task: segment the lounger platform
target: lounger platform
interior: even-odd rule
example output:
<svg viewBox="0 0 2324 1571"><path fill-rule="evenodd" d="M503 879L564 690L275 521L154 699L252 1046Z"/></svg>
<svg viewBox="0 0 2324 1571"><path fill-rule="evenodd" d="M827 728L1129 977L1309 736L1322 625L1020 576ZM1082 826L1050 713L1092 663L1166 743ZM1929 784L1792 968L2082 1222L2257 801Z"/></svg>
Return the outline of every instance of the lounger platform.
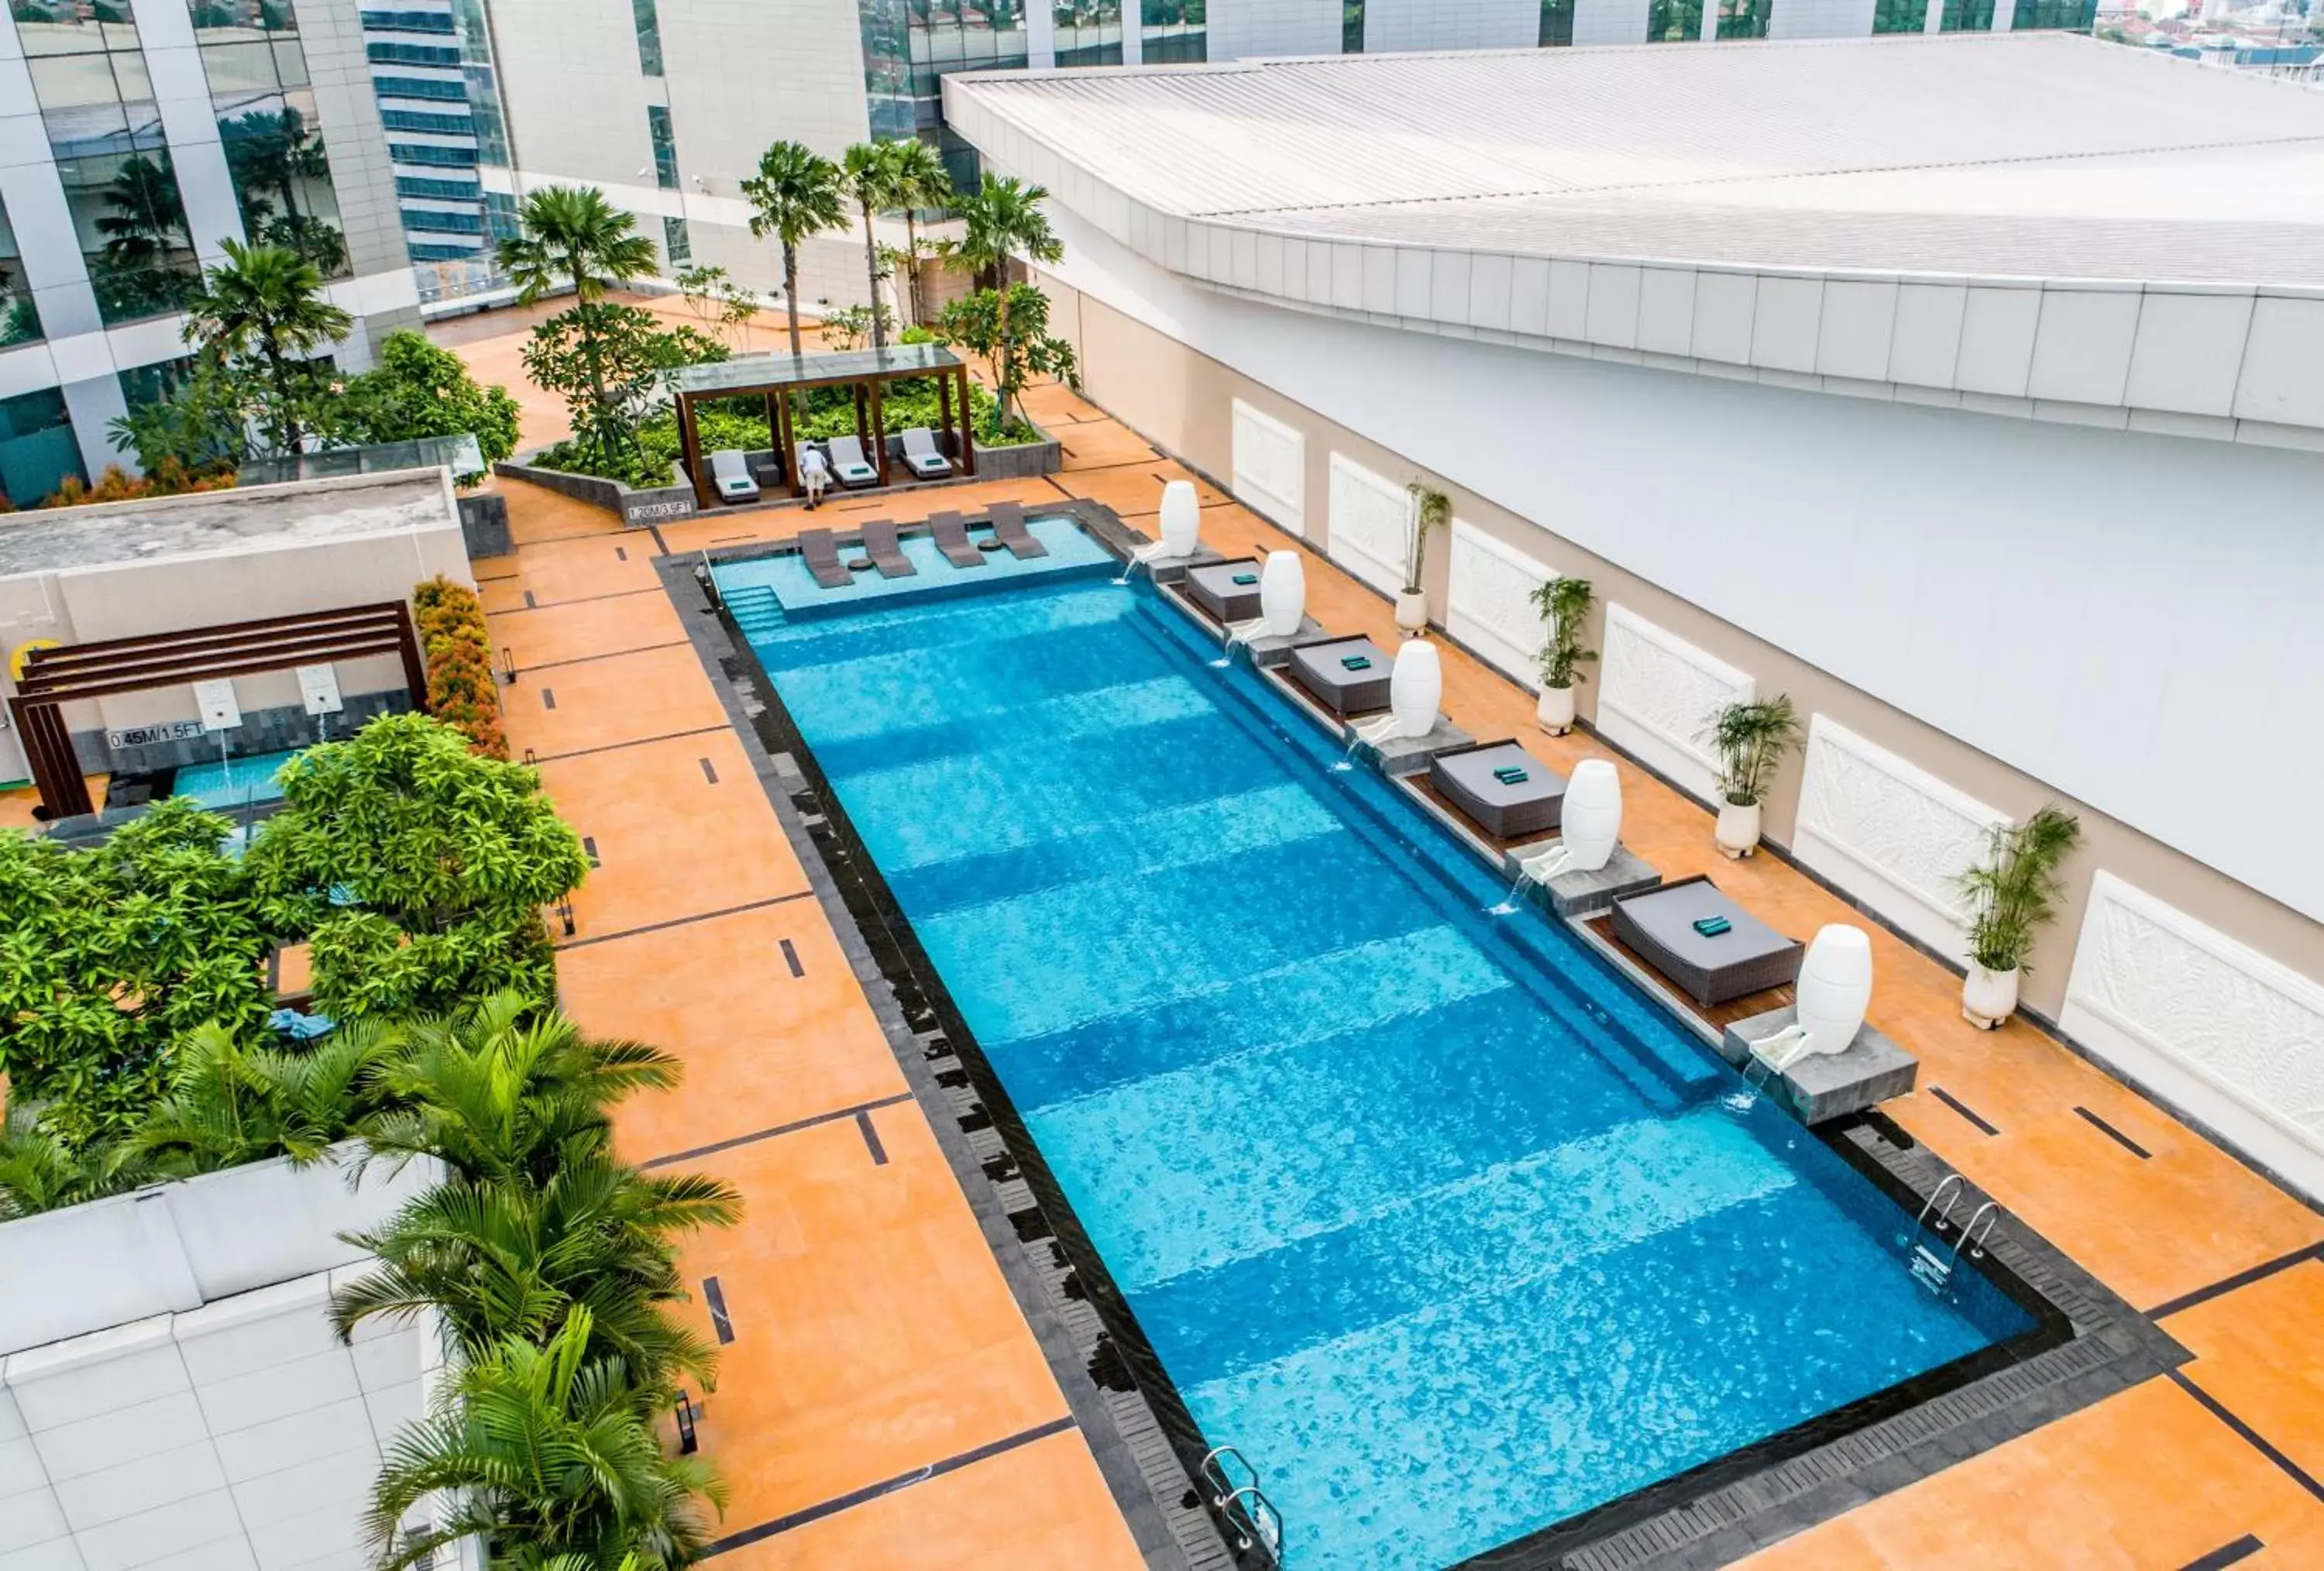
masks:
<svg viewBox="0 0 2324 1571"><path fill-rule="evenodd" d="M1340 718L1381 711L1388 707L1393 656L1365 635L1330 637L1293 645L1286 669L1293 680L1330 714ZM1344 662L1359 659L1368 663L1352 670Z"/></svg>
<svg viewBox="0 0 2324 1571"><path fill-rule="evenodd" d="M1471 745L1437 753L1430 762L1430 781L1435 790L1480 827L1493 840L1522 841L1555 830L1559 826L1567 781L1512 740Z"/></svg>
<svg viewBox="0 0 2324 1571"><path fill-rule="evenodd" d="M1796 982L1805 946L1775 931L1699 876L1613 902L1613 935L1699 1004L1707 1007ZM1701 934L1692 925L1699 919L1716 917L1727 920L1728 929L1714 936Z"/></svg>
<svg viewBox="0 0 2324 1571"><path fill-rule="evenodd" d="M1844 1052L1802 1058L1782 1075L1770 1077L1767 1090L1805 1124L1812 1125L1866 1109L1915 1089L1918 1060L1868 1022ZM1727 1025L1719 1046L1722 1057L1738 1068L1748 1067L1751 1043L1776 1034L1795 1022L1797 1011L1787 1004Z"/></svg>
<svg viewBox="0 0 2324 1571"><path fill-rule="evenodd" d="M1225 624L1252 620L1260 615L1259 562L1247 559L1195 566L1185 570L1182 584L1188 597L1215 622ZM1246 585L1234 582L1240 577L1250 578Z"/></svg>

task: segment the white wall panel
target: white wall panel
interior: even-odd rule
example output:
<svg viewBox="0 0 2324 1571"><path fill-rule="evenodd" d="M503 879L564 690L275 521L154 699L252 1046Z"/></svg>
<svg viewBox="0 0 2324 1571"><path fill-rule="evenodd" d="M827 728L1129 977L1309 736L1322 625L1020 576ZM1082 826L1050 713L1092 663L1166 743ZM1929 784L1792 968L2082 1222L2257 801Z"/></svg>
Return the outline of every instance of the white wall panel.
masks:
<svg viewBox="0 0 2324 1571"><path fill-rule="evenodd" d="M1232 489L1239 499L1293 535L1305 535L1305 439L1300 431L1239 399L1233 402L1231 430Z"/></svg>
<svg viewBox="0 0 2324 1571"><path fill-rule="evenodd" d="M1812 717L1792 851L1800 862L1850 892L1907 933L1957 960L1965 959L1966 908L1952 881L1981 858L1991 829L2008 821L2006 814L1960 792L1928 772L1819 714Z"/></svg>
<svg viewBox="0 0 2324 1571"><path fill-rule="evenodd" d="M1536 688L1540 686L1539 656L1546 639L1545 624L1530 596L1555 574L1553 568L1456 517L1450 527L1448 592L1445 625L1450 635L1524 685Z"/></svg>
<svg viewBox="0 0 2324 1571"><path fill-rule="evenodd" d="M1705 735L1714 712L1724 704L1757 698L1754 678L1618 605L1608 605L1597 717L1599 731L1692 792L1707 799L1715 797L1720 762Z"/></svg>
<svg viewBox="0 0 2324 1571"><path fill-rule="evenodd" d="M1207 58L1212 63L1257 57L1338 53L1341 47L1342 23L1342 0L1228 0L1210 9L1207 34Z"/></svg>
<svg viewBox="0 0 2324 1571"><path fill-rule="evenodd" d="M1369 0L1364 10L1364 50L1368 54L1403 51L1534 47L1538 42L1540 9L1537 0ZM1336 37L1327 52L1339 52Z"/></svg>
<svg viewBox="0 0 2324 1571"><path fill-rule="evenodd" d="M1330 457L1330 511L1326 547L1332 559L1381 592L1393 595L1402 588L1406 553L1412 522L1412 499L1405 488L1334 451Z"/></svg>
<svg viewBox="0 0 2324 1571"><path fill-rule="evenodd" d="M1651 0L1575 0L1572 42L1577 46L1644 43Z"/></svg>
<svg viewBox="0 0 2324 1571"><path fill-rule="evenodd" d="M2103 871L2097 874L2073 965L2061 1026L2124 1072L2184 1106L2313 1197L2324 1197L2324 988Z"/></svg>

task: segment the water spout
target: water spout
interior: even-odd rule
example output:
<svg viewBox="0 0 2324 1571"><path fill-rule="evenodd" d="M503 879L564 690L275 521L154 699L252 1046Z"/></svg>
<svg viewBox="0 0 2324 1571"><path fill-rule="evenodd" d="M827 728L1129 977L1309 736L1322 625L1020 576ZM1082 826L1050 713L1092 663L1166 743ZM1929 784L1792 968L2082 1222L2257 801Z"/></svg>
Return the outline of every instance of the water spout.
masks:
<svg viewBox="0 0 2324 1571"><path fill-rule="evenodd" d="M1209 663L1214 669L1225 669L1231 664L1235 650L1240 645L1247 645L1254 639L1264 634L1267 629L1267 620L1261 617L1227 624L1222 655Z"/></svg>

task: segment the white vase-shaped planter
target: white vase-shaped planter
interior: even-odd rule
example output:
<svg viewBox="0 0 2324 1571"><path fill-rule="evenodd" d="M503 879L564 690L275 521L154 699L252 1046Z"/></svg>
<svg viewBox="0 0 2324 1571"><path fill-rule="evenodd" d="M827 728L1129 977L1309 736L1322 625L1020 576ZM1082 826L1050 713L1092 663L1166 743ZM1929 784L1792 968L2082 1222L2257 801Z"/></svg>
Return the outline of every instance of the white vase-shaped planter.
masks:
<svg viewBox="0 0 2324 1571"><path fill-rule="evenodd" d="M1619 777L1611 762L1593 758L1578 763L1569 779L1562 809L1562 842L1570 855L1564 871L1594 872L1604 868L1618 846L1623 814L1623 803Z"/></svg>
<svg viewBox="0 0 2324 1571"><path fill-rule="evenodd" d="M1544 731L1554 735L1563 735L1572 728L1575 716L1575 696L1573 687L1545 687L1541 689L1536 707L1537 723Z"/></svg>
<svg viewBox="0 0 2324 1571"><path fill-rule="evenodd" d="M1962 988L1962 1011L1965 1020L1983 1030L1995 1030L2014 1013L2018 1003L2021 972L2015 969L2005 972L1989 971L1971 961L1968 967Z"/></svg>
<svg viewBox="0 0 2324 1571"><path fill-rule="evenodd" d="M1716 843L1722 853L1733 860L1752 855L1758 844L1761 836L1761 806L1757 803L1740 805L1722 799L1720 806L1715 832Z"/></svg>
<svg viewBox="0 0 2324 1571"><path fill-rule="evenodd" d="M1277 550L1269 553L1261 570L1259 590L1261 615L1268 636L1289 637L1298 633L1305 613L1304 568L1297 551Z"/></svg>
<svg viewBox="0 0 2324 1571"><path fill-rule="evenodd" d="M1406 643L1397 652L1391 673L1390 708L1396 722L1396 735L1407 738L1425 737L1435 726L1443 693L1441 661L1434 643L1416 638Z"/></svg>
<svg viewBox="0 0 2324 1571"><path fill-rule="evenodd" d="M1160 512L1159 531L1166 558L1185 558L1193 555L1197 546L1200 520L1199 503L1194 485L1189 480L1171 480L1165 485Z"/></svg>
<svg viewBox="0 0 2324 1571"><path fill-rule="evenodd" d="M1860 929L1840 923L1821 927L1807 950L1795 985L1796 1020L1810 1038L1805 1051L1812 1054L1844 1052L1862 1027L1871 997L1873 971L1868 938Z"/></svg>
<svg viewBox="0 0 2324 1571"><path fill-rule="evenodd" d="M1428 613L1425 595L1422 592L1399 592L1395 600L1394 618L1397 626L1408 636L1416 636L1425 631L1428 624Z"/></svg>

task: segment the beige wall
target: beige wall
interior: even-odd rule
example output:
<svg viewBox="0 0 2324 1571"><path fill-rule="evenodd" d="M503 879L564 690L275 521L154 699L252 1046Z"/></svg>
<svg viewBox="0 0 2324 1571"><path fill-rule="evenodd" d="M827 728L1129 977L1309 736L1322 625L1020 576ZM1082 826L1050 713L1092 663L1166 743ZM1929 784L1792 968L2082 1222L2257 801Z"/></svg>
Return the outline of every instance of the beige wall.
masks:
<svg viewBox="0 0 2324 1571"><path fill-rule="evenodd" d="M2099 866L2309 977L2324 979L2324 927L2188 856L2070 798L1585 550L1536 522L1468 492L1054 279L1041 279L1053 299L1053 329L1075 342L1087 395L1165 449L1224 485L1231 473L1231 402L1238 397L1305 433L1306 544L1321 551L1329 540L1329 459L1334 450L1395 481L1424 477L1452 497L1456 516L1568 574L1591 578L1600 605L1589 631L1591 648L1601 644L1604 604L1612 600L1757 678L1761 694L1789 693L1803 715L1822 714L1985 803L2020 818L2047 801L2060 800L2081 816L2085 845L2066 868L2067 903L2037 947L2023 994L2029 1008L2054 1019L2060 1010L2094 873ZM1766 806L1766 837L1781 847L1792 843L1801 779L1801 760L1794 756ZM1441 624L1445 602L1446 550L1433 550L1427 578L1433 614ZM1578 692L1582 716L1595 717L1596 682Z"/></svg>

